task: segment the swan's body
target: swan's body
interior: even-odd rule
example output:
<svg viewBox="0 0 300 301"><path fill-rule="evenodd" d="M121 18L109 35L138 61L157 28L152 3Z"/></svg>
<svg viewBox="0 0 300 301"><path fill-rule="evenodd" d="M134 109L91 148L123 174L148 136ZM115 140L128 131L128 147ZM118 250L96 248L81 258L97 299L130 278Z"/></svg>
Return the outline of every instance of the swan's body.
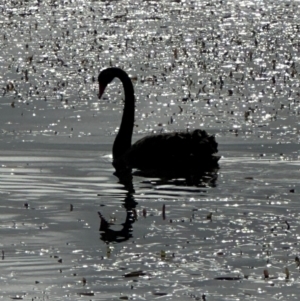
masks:
<svg viewBox="0 0 300 301"><path fill-rule="evenodd" d="M131 140L133 131L134 121L135 102L134 91L132 83L126 72L118 68L109 68L104 70L100 73L98 78L99 84L99 97L100 99L107 85L116 77L120 79L124 87L125 99L124 111L119 131L114 142L113 149L113 164L117 171L123 169L136 168L142 171L159 171L173 173L178 173L183 172L187 174L218 167L218 163L219 157L215 155L218 145L213 136L209 136L205 131L197 129L192 132L183 133L160 134L147 136L139 140L131 146Z"/></svg>

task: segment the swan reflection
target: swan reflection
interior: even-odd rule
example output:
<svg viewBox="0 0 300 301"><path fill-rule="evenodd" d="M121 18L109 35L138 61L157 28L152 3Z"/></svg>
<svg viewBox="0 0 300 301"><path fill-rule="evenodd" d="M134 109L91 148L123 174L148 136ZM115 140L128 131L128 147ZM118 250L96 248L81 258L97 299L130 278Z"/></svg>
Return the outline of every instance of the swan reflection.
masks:
<svg viewBox="0 0 300 301"><path fill-rule="evenodd" d="M125 191L124 201L122 201L122 205L125 210L125 221L120 224L122 228L119 230L115 230L111 228L114 224L108 222L101 212L98 212L100 220L100 239L107 244L114 243L121 243L133 238L133 225L137 219L136 208L138 204L135 200L135 195L138 197L135 192L133 182L133 175L140 175L139 172L131 173L131 171L114 173L118 175L119 183L124 187L121 189ZM218 169L213 170L205 171L196 175L191 175L187 178L170 178L166 177L162 178L153 178L149 177L145 178L140 183L152 186L151 193L154 196L156 191L159 196L168 194L174 196L178 195L183 192L185 194L192 193L193 195L206 193L208 188L217 186ZM165 219L164 210L161 218ZM144 173L143 176L147 176Z"/></svg>

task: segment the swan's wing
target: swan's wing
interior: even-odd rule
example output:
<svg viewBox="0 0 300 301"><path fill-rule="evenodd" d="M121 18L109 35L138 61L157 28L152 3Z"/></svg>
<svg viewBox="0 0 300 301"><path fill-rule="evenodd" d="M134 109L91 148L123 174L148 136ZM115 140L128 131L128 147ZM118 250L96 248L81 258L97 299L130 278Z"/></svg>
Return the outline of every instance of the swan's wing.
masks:
<svg viewBox="0 0 300 301"><path fill-rule="evenodd" d="M212 157L217 151L217 144L214 137L209 135L204 131L200 130L196 130L190 133L178 133L154 135L145 137L137 141L125 155L125 159L130 166L142 169L152 168L156 169L161 167L170 168L170 166L174 166L174 168L179 168L191 164L199 164L204 165L219 161L217 157Z"/></svg>

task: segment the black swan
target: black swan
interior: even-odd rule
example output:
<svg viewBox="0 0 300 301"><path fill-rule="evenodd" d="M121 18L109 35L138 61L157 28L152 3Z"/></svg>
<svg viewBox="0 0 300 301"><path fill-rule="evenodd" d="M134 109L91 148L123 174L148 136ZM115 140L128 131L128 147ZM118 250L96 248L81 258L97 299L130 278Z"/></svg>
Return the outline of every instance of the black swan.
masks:
<svg viewBox="0 0 300 301"><path fill-rule="evenodd" d="M127 169L135 168L141 171L159 171L169 173L169 175L177 174L178 175L182 174L187 175L200 171L212 170L218 167L218 161L220 157L214 154L218 152L217 148L218 144L215 140L214 136L210 136L203 130L197 129L191 132L181 132L157 134L144 137L132 145L131 143L134 125L135 105L135 98L133 85L127 73L120 68L112 67L101 71L98 78L99 86L99 99L101 98L107 85L115 78L119 78L123 85L125 96L124 110L120 128L113 145L113 165L117 172Z"/></svg>

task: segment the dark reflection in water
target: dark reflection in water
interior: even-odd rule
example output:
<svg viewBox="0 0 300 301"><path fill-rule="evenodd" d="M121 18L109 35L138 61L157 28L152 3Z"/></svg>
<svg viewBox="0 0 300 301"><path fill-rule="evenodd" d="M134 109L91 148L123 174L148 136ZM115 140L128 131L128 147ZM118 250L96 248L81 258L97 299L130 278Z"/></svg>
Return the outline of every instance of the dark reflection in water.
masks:
<svg viewBox="0 0 300 301"><path fill-rule="evenodd" d="M101 233L100 239L106 243L110 243L114 242L118 243L126 241L132 237L132 225L135 221L135 217L133 211L138 203L134 199L134 194L133 196L134 190L132 180L132 176L131 172L124 172L119 174L119 183L123 185L126 191L127 191L126 196L123 202L123 206L126 211L126 217L125 222L121 224L123 226L121 230L114 230L110 228L111 224L102 216L101 212L98 212L100 219L100 226L99 231L103 233Z"/></svg>
<svg viewBox="0 0 300 301"><path fill-rule="evenodd" d="M154 181L150 181L152 185L156 186L158 185L162 185L171 184L175 186L179 186L182 187L186 186L205 187L216 187L217 183L218 174L219 168L215 168L212 170L203 170L199 171L199 172L181 176L179 175L175 178L167 175L163 176L160 173L160 176L158 177L148 175L140 171L137 171L133 174L140 176L144 176L150 178L158 178L160 179ZM146 180L141 183L149 183L149 180Z"/></svg>
<svg viewBox="0 0 300 301"><path fill-rule="evenodd" d="M135 219L133 211L137 204L134 199L133 195L129 192L124 200L124 201L123 205L126 211L126 217L125 222L121 224L123 226L121 230L116 230L110 229L111 224L104 218L100 212L98 212L100 219L100 226L99 231L102 232L100 238L103 241L108 244L113 242L120 243L126 241L131 238L132 238L132 225L135 221Z"/></svg>
<svg viewBox="0 0 300 301"><path fill-rule="evenodd" d="M160 185L171 184L175 186L181 186L210 187L216 187L217 178L218 178L219 165L218 164L215 166L210 168L196 169L190 166L186 169L176 170L137 170L132 173L131 169L122 170L118 170L113 174L119 178L119 183L123 184L126 190L130 192L134 192L134 188L132 182L132 175L147 178L153 179L154 178L159 180L151 181L144 181L141 183L147 183L151 182L152 185Z"/></svg>
<svg viewBox="0 0 300 301"><path fill-rule="evenodd" d="M130 193L134 193L135 191L133 186L132 177L132 173L131 169L124 169L120 170L115 170L117 171L113 174L117 177L118 177L119 181L120 184L124 185L125 190L129 192Z"/></svg>
<svg viewBox="0 0 300 301"><path fill-rule="evenodd" d="M111 229L112 223L109 223L99 211L98 213L100 220L100 226L99 230L101 233L99 238L107 244L112 243L121 243L126 241L133 237L132 232L133 224L136 220L135 209L138 204L135 200L134 196L135 192L132 179L133 177L131 170L115 172L116 177L118 175L119 183L123 185L126 192L126 196L123 202L123 206L126 212L126 217L125 222L121 224L123 229L119 230L115 230ZM146 184L151 183L151 185L159 187L160 186L169 184L169 187L163 187L164 190L176 192L183 191L192 192L184 187L190 186L194 186L198 189L192 191L201 193L206 192L203 188L208 187L216 187L216 182L218 177L217 173L219 169L213 169L215 170L205 171L203 170L180 179L169 177L165 174L165 178L160 178L153 180L148 179L140 182ZM146 176L146 174L140 171L136 171L133 175ZM176 187L180 187L179 191Z"/></svg>

